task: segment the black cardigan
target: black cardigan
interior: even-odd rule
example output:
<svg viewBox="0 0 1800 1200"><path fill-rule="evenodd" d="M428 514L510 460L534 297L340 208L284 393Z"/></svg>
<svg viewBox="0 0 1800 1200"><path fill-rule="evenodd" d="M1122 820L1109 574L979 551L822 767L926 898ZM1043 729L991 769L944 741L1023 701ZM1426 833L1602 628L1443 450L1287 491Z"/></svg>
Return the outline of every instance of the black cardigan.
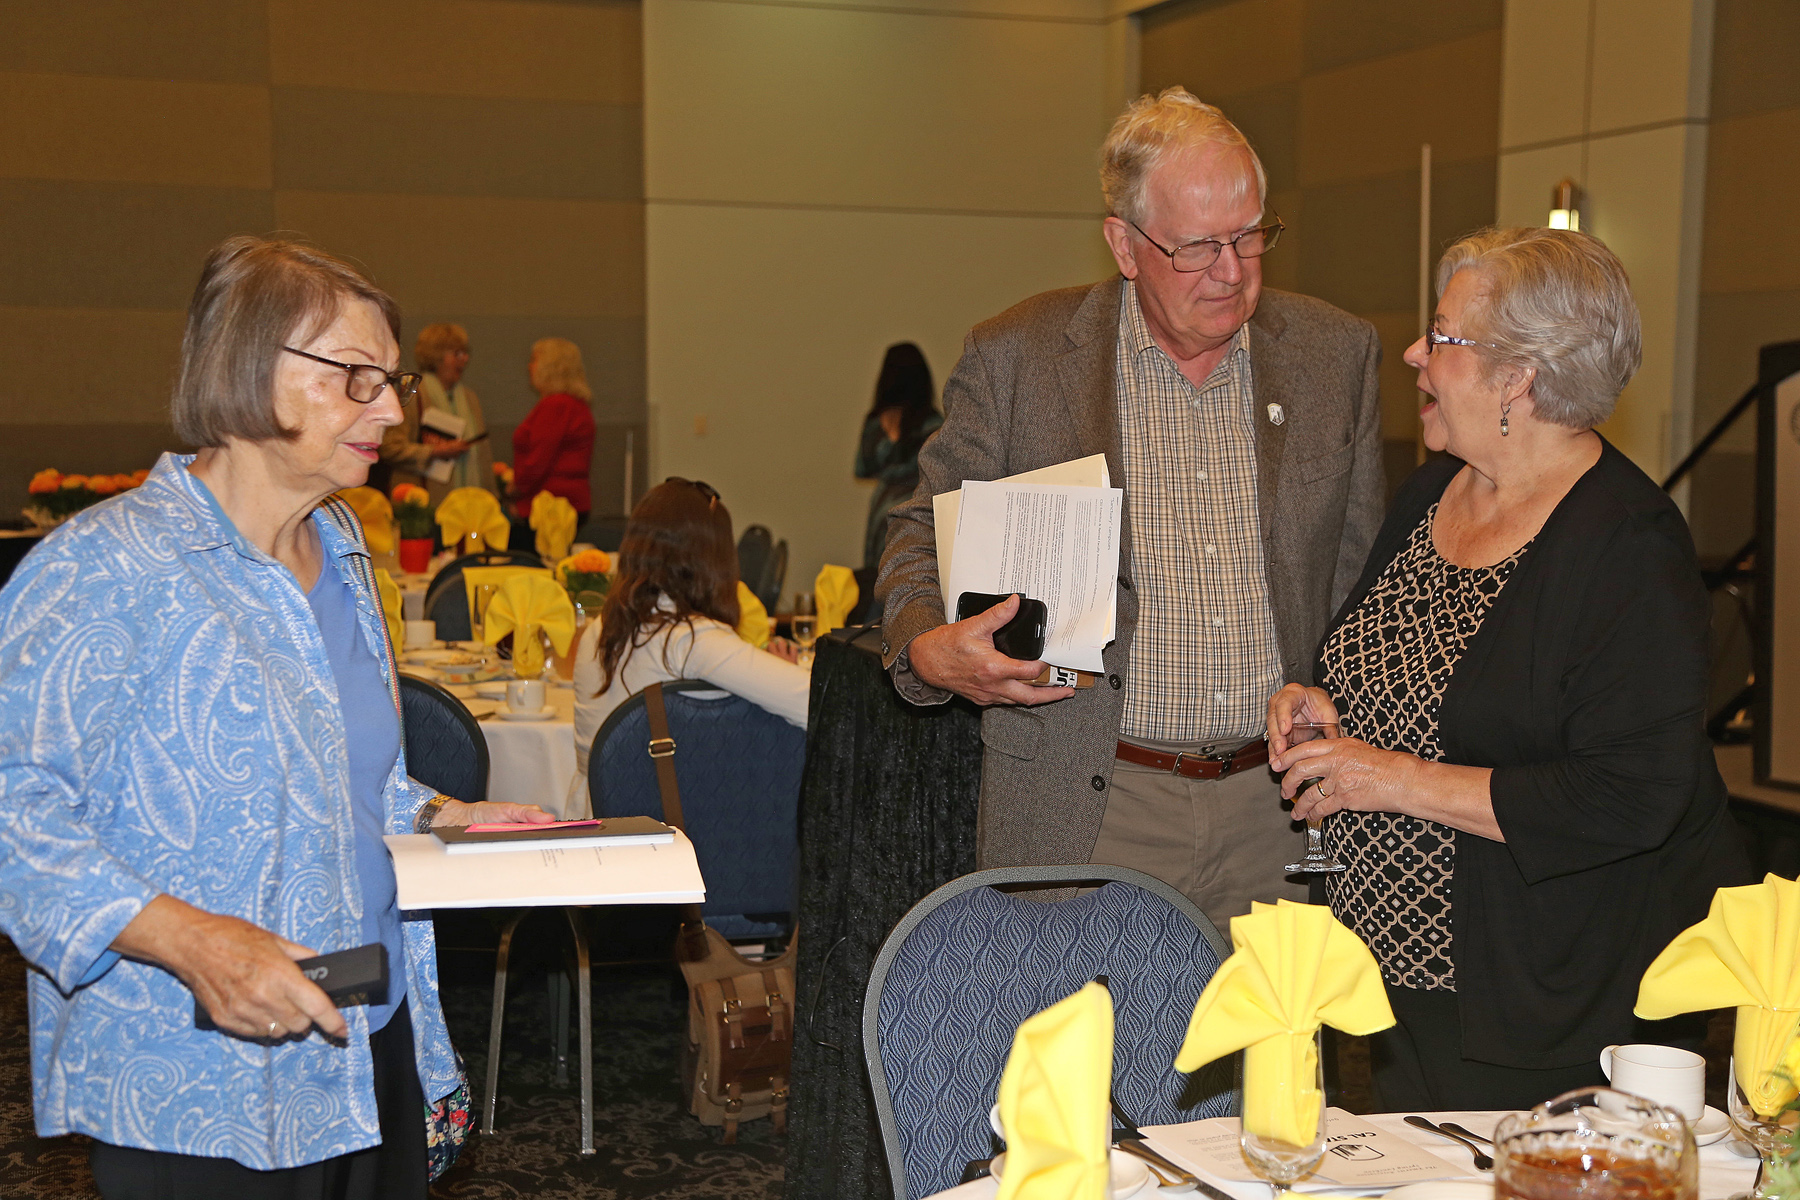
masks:
<svg viewBox="0 0 1800 1200"><path fill-rule="evenodd" d="M1677 507L1626 457L1606 443L1598 460L1560 502L1513 573L1453 671L1438 714L1443 762L1491 768L1491 800L1505 843L1458 832L1452 894L1453 957L1465 1056L1514 1067L1547 1068L1593 1062L1604 1045L1642 1040L1632 1011L1643 970L1680 930L1704 917L1715 888L1749 881L1749 869L1704 727L1711 612L1687 526ZM1400 488L1358 583L1333 623L1333 629L1359 604L1464 463L1445 457L1420 467Z"/></svg>

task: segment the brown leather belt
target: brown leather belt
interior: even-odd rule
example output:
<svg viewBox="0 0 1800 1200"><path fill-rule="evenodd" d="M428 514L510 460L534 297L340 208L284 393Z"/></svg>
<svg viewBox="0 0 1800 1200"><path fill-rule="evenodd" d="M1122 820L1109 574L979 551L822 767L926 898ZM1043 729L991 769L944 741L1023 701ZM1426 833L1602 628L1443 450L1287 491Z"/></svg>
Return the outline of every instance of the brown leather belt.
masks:
<svg viewBox="0 0 1800 1200"><path fill-rule="evenodd" d="M1249 769L1267 764L1269 755L1266 739L1257 739L1228 754L1206 755L1193 752L1163 752L1120 741L1117 745L1116 757L1124 761L1165 771L1188 778L1211 780L1221 779Z"/></svg>

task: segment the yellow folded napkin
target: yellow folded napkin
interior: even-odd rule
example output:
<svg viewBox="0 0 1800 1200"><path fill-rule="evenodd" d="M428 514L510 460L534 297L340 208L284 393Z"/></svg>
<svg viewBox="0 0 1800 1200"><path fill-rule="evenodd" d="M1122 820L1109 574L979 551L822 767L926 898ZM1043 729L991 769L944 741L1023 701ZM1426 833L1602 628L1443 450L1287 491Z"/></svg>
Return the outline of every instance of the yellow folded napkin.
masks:
<svg viewBox="0 0 1800 1200"><path fill-rule="evenodd" d="M487 567L466 567L462 573L472 629L477 625L475 606L477 588L482 585L495 585L496 591L508 580L519 575L535 575L551 577L550 569L515 565Z"/></svg>
<svg viewBox="0 0 1800 1200"><path fill-rule="evenodd" d="M546 561L555 562L565 558L574 540L578 523L578 514L568 499L543 490L534 497L528 523L536 534L535 542L537 553Z"/></svg>
<svg viewBox="0 0 1800 1200"><path fill-rule="evenodd" d="M545 572L514 575L501 584L487 611L483 634L486 644L493 645L509 632L513 633L513 660L515 672L524 678L535 678L542 671L544 656L539 631L548 632L557 655L566 654L575 631L574 607L566 591Z"/></svg>
<svg viewBox="0 0 1800 1200"><path fill-rule="evenodd" d="M389 633L391 646L396 654L404 643L403 632L403 604L400 589L387 570L378 567L374 572L386 625Z"/></svg>
<svg viewBox="0 0 1800 1200"><path fill-rule="evenodd" d="M1313 1141L1322 1104L1318 1091L1316 1032L1322 1022L1360 1037L1395 1025L1377 963L1367 947L1325 907L1281 901L1276 904L1253 903L1251 913L1230 921L1234 953L1222 964L1198 1000L1175 1067L1186 1072L1244 1048L1244 1125L1251 1133L1303 1146Z"/></svg>
<svg viewBox="0 0 1800 1200"><path fill-rule="evenodd" d="M1108 1194L1111 1123L1109 1104L1112 1071L1114 1019L1111 996L1105 987L1093 982L1019 1025L999 1086L999 1110L1008 1148L997 1200L1104 1200Z"/></svg>
<svg viewBox="0 0 1800 1200"><path fill-rule="evenodd" d="M817 620L817 636L822 637L833 630L844 626L859 597L859 591L853 572L847 567L828 564L821 568L815 582L815 593Z"/></svg>
<svg viewBox="0 0 1800 1200"><path fill-rule="evenodd" d="M379 489L363 486L340 491L337 495L352 506L363 526L365 539L371 553L375 555L393 554L396 545L393 510L388 499Z"/></svg>
<svg viewBox="0 0 1800 1200"><path fill-rule="evenodd" d="M503 550L507 548L511 527L493 494L482 488L464 487L451 490L439 505L435 515L445 546L454 547L469 532L480 533L488 550Z"/></svg>
<svg viewBox="0 0 1800 1200"><path fill-rule="evenodd" d="M1800 1066L1800 1043L1795 1042L1800 1020L1800 883L1770 874L1761 884L1718 889L1706 918L1679 934L1650 965L1642 979L1635 1014L1653 1020L1730 1005L1737 1008L1734 1060L1737 1080L1757 1114L1771 1118L1796 1096L1794 1069Z"/></svg>
<svg viewBox="0 0 1800 1200"><path fill-rule="evenodd" d="M771 624L765 607L758 597L740 580L737 584L737 596L740 607L740 618L736 631L741 639L759 648L767 648L771 638Z"/></svg>

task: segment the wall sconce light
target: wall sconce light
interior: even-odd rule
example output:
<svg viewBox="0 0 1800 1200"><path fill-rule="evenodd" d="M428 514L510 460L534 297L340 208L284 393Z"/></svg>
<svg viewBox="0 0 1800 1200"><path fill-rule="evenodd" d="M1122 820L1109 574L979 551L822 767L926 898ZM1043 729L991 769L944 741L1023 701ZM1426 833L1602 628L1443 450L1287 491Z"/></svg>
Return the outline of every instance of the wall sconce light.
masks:
<svg viewBox="0 0 1800 1200"><path fill-rule="evenodd" d="M1548 224L1550 229L1580 230L1580 204L1583 197L1581 190L1572 179L1565 178L1554 185Z"/></svg>

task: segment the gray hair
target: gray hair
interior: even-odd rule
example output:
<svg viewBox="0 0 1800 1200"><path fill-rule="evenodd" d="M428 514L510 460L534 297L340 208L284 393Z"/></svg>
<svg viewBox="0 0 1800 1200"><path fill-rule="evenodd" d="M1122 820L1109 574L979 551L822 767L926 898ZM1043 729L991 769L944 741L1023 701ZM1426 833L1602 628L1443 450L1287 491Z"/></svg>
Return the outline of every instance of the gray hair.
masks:
<svg viewBox="0 0 1800 1200"><path fill-rule="evenodd" d="M1215 106L1204 103L1177 85L1154 96L1143 95L1127 106L1114 123L1101 149L1100 180L1109 215L1140 224L1144 219L1144 191L1149 175L1167 160L1185 151L1206 145L1243 149L1252 163L1259 207L1266 203L1267 178L1259 158L1241 131ZM1232 181L1235 189L1243 190L1242 178Z"/></svg>
<svg viewBox="0 0 1800 1200"><path fill-rule="evenodd" d="M365 300L376 304L397 340L401 315L395 302L354 265L301 242L244 235L226 239L209 254L189 306L178 374L171 398L172 421L177 438L194 447L219 447L232 437L250 441L295 438L301 430L282 425L275 409L274 382L283 345L310 343L334 321L346 300Z"/></svg>
<svg viewBox="0 0 1800 1200"><path fill-rule="evenodd" d="M1480 285L1480 302L1469 309L1471 331L1457 331L1488 345L1483 352L1491 364L1490 378L1512 367L1536 369L1531 393L1537 417L1551 424L1589 430L1609 418L1618 396L1642 364L1640 318L1623 264L1599 239L1582 232L1533 227L1484 229L1455 242L1445 253L1437 269L1437 289L1440 297L1458 271L1473 271Z"/></svg>

